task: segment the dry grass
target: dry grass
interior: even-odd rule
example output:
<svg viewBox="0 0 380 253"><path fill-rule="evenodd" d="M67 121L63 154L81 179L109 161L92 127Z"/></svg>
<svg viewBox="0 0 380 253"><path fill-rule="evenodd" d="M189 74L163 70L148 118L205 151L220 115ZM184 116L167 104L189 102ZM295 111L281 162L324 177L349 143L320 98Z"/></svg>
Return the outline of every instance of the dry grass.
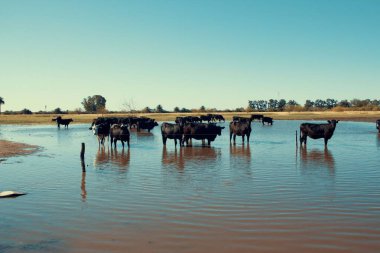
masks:
<svg viewBox="0 0 380 253"><path fill-rule="evenodd" d="M380 111L375 111L327 111L323 112L269 112L261 113L267 116L272 117L276 120L314 120L337 119L349 121L362 121L373 122L380 118ZM75 114L63 115L63 118L71 118L75 121L72 123L90 123L95 118L103 116L108 117L144 116L156 119L158 121L173 121L178 116L198 116L203 113L140 113L138 114L94 114ZM0 124L49 124L53 125L57 123L51 121L57 115L51 114L52 115L0 115ZM245 113L230 112L228 113L221 113L227 120L231 120L234 115L249 117L253 112Z"/></svg>

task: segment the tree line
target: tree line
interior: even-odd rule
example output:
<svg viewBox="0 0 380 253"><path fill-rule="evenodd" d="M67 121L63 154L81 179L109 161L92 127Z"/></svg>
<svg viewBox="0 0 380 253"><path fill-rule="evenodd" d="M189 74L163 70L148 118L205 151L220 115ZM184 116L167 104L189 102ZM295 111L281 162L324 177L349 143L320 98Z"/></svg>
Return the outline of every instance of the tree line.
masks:
<svg viewBox="0 0 380 253"><path fill-rule="evenodd" d="M278 99L260 100L249 100L247 110L256 111L268 111L272 112L291 111L322 111L331 110L335 111L354 110L370 110L368 111L376 110L380 110L380 100L374 99L375 100L368 99L360 100L362 99L343 100L339 101L335 99L329 98L325 100L321 99L311 100L306 100L303 106L294 100L290 100L286 101L285 99L276 100Z"/></svg>
<svg viewBox="0 0 380 253"><path fill-rule="evenodd" d="M246 108L242 107L231 109L227 109L219 110L215 108L206 108L203 104L200 108L190 109L176 106L173 110L167 110L160 104L153 108L147 106L140 110L136 109L132 102L124 104L125 110L119 111L108 111L106 108L107 99L100 95L93 95L83 99L81 103L84 109L78 108L73 111L63 110L59 107L49 111L39 111L35 114L47 114L90 113L118 113L122 112L133 113L167 113L171 112L180 113L188 113L219 112L250 112L254 111L271 112L294 111L324 111L328 110L339 111L352 110L375 111L380 110L380 100L376 99L373 100L367 99L338 100L330 98L326 99L307 100L303 105L294 100L277 99L261 100L249 100ZM31 110L24 108L23 110L15 112L16 111L5 111L4 114L34 114ZM0 114L1 112L1 105L5 103L4 99L0 96Z"/></svg>

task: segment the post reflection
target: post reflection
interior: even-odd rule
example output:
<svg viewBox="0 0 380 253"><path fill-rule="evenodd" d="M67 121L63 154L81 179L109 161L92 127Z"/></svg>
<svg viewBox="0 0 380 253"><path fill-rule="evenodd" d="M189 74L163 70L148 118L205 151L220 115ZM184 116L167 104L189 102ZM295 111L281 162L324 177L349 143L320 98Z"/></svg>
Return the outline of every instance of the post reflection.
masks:
<svg viewBox="0 0 380 253"><path fill-rule="evenodd" d="M218 156L218 152L214 148L210 147L183 147L179 149L176 149L168 151L164 145L162 153L162 164L168 166L175 166L179 170L184 170L186 164L191 164L197 167L208 167L207 163L210 161L215 161Z"/></svg>
<svg viewBox="0 0 380 253"><path fill-rule="evenodd" d="M82 201L85 202L86 202L87 195L86 186L86 173L84 172L82 172L81 187L81 193Z"/></svg>
<svg viewBox="0 0 380 253"><path fill-rule="evenodd" d="M114 164L120 167L121 168L126 168L129 166L130 160L130 150L129 148L123 149L120 151L116 149L110 148L100 147L95 157L94 165L97 166L101 166L105 164Z"/></svg>
<svg viewBox="0 0 380 253"><path fill-rule="evenodd" d="M314 149L310 151L307 150L307 147L303 146L301 148L300 146L301 167L303 168L318 167L322 167L324 166L328 168L330 175L334 175L335 173L335 161L333 156L331 152L326 148L323 150Z"/></svg>

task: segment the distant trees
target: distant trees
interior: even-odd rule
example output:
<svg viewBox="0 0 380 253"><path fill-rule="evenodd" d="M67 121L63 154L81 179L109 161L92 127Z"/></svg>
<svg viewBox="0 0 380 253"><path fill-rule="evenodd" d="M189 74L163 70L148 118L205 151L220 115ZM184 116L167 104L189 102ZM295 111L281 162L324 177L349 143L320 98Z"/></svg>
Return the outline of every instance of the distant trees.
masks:
<svg viewBox="0 0 380 253"><path fill-rule="evenodd" d="M63 114L63 112L59 107L55 109L53 111L54 114Z"/></svg>
<svg viewBox="0 0 380 253"><path fill-rule="evenodd" d="M1 105L5 103L3 98L1 96L0 99L0 115L1 113Z"/></svg>
<svg viewBox="0 0 380 253"><path fill-rule="evenodd" d="M302 107L297 101L293 100L286 101L285 99L275 100L277 99L261 100L248 100L248 110L257 111L313 111L336 110L344 110L344 108L350 108L350 110L380 110L380 100L375 99L375 100L366 99L362 100L358 99L352 99L351 101L345 100L339 101L335 99L329 98L325 100L321 99L317 99L314 101L310 100L306 100L305 104Z"/></svg>
<svg viewBox="0 0 380 253"><path fill-rule="evenodd" d="M33 114L31 110L25 108L19 112L22 114Z"/></svg>
<svg viewBox="0 0 380 253"><path fill-rule="evenodd" d="M105 110L106 106L106 100L103 96L99 95L95 95L93 96L88 96L88 97L83 99L82 104L84 108L85 111L91 113L99 112L103 112Z"/></svg>

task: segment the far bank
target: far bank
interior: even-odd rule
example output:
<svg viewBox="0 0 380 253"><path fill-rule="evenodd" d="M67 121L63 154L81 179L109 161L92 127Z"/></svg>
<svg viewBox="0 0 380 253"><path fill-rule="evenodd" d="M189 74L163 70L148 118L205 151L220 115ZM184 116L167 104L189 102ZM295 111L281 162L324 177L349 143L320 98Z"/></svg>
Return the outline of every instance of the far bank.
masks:
<svg viewBox="0 0 380 253"><path fill-rule="evenodd" d="M217 114L222 114L227 121L231 120L233 116L244 116L248 117L252 114L262 114L271 117L275 120L317 120L338 119L344 121L353 121L374 122L378 119L380 119L380 111L355 111L333 112L329 111L327 112L217 112ZM74 123L90 123L94 119L98 117L123 117L132 116L141 117L141 116L153 118L157 121L174 121L177 116L195 116L205 114L206 113L197 113L133 113L135 114L125 113L99 114L62 114L62 118L72 118ZM0 115L0 124L56 124L51 120L58 115L55 114L34 114L30 115Z"/></svg>

